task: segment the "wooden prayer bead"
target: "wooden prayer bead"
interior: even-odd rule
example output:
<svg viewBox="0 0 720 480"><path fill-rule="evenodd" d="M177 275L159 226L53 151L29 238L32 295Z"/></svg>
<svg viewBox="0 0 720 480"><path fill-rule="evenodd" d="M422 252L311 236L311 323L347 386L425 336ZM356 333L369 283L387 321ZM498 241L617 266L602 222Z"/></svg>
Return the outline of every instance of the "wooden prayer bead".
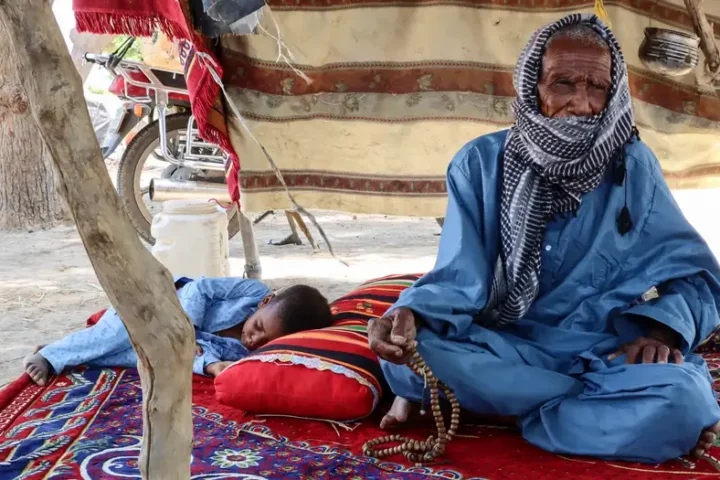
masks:
<svg viewBox="0 0 720 480"><path fill-rule="evenodd" d="M406 438L397 434L385 436L366 442L363 447L363 452L366 456L381 458L386 456L402 454L411 462L419 467L436 460L444 454L447 445L454 436L459 425L460 413L460 406L453 392L444 384L437 379L417 351L414 348L407 365L415 374L423 378L430 391L430 405L438 434L437 438L430 436L425 441ZM439 395L441 389L451 406L451 420L450 425L447 429L441 411ZM399 445L379 450L373 448L387 443L399 443ZM419 413L423 414L427 413L423 404Z"/></svg>

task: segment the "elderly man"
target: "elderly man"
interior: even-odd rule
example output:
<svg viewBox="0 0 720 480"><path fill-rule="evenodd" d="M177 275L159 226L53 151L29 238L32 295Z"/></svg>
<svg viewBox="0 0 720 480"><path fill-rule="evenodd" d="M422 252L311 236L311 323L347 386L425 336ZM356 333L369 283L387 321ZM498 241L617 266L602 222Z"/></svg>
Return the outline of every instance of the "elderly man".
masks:
<svg viewBox="0 0 720 480"><path fill-rule="evenodd" d="M515 71L515 124L510 130L483 136L467 144L450 163L447 176L449 203L435 268L404 293L388 314L370 325L370 345L383 360L383 370L397 398L382 427L406 420L411 403L425 399L423 381L404 364L414 343L436 376L454 391L462 407L477 414L515 415L525 440L552 452L656 463L690 453L702 456L720 431L720 413L706 365L692 350L718 325L720 267L704 242L683 216L664 181L656 157L636 136L626 66L619 46L611 31L594 16L571 15L537 31L522 53Z"/></svg>

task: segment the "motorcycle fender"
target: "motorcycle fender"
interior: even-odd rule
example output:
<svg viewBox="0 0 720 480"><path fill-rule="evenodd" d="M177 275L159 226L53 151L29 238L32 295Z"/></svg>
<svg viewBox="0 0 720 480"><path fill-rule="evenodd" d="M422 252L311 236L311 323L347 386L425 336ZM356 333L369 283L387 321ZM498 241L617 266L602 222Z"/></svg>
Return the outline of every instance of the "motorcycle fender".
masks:
<svg viewBox="0 0 720 480"><path fill-rule="evenodd" d="M133 111L131 106L131 108L125 111L124 117L121 122L118 128L117 133L121 139L125 137L140 121L141 119L136 116Z"/></svg>
<svg viewBox="0 0 720 480"><path fill-rule="evenodd" d="M122 110L118 117L114 120L113 125L109 133L106 137L101 148L103 152L104 158L106 158L111 155L122 141L132 130L139 122L141 120L133 114L132 107Z"/></svg>

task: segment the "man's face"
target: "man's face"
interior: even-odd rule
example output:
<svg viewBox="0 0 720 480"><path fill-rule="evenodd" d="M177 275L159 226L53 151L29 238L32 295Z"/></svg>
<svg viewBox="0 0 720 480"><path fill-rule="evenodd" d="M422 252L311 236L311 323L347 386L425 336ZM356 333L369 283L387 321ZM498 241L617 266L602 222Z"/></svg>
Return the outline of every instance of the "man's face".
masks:
<svg viewBox="0 0 720 480"><path fill-rule="evenodd" d="M251 317L247 319L243 325L241 336L241 342L248 350L253 351L278 338L284 335L282 324L277 303L270 302L271 297L267 297L260 305L258 309Z"/></svg>
<svg viewBox="0 0 720 480"><path fill-rule="evenodd" d="M612 62L609 48L584 44L568 38L558 38L548 47L542 61L542 70L539 86L539 97L541 113L547 117L556 118L575 116L586 117L600 114L606 106L611 88L611 70Z"/></svg>

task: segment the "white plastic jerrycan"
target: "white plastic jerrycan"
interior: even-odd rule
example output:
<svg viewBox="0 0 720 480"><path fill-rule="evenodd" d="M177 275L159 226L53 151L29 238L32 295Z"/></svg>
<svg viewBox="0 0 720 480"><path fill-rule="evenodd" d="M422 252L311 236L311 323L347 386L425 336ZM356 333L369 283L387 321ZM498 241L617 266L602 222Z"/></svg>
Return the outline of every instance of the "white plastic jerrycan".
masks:
<svg viewBox="0 0 720 480"><path fill-rule="evenodd" d="M154 217L151 227L151 233L156 241L151 253L175 276L184 276L192 278L205 277L223 277L229 275L229 258L228 219L225 210L216 204L205 200L189 199L185 200L171 200L164 202L162 211Z"/></svg>

